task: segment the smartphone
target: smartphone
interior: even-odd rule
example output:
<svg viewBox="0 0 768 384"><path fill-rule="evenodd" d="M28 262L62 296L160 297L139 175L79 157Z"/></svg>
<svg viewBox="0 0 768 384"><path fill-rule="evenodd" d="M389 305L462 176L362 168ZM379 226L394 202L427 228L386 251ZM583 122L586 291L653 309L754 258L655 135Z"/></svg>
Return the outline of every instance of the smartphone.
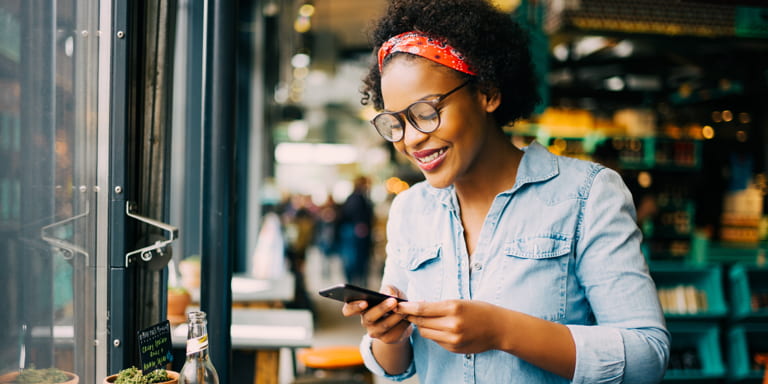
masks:
<svg viewBox="0 0 768 384"><path fill-rule="evenodd" d="M349 284L339 284L320 290L319 295L329 298L345 302L349 302L359 300L364 300L368 302L369 306L374 306L391 297L396 299L402 302L407 300L353 285Z"/></svg>

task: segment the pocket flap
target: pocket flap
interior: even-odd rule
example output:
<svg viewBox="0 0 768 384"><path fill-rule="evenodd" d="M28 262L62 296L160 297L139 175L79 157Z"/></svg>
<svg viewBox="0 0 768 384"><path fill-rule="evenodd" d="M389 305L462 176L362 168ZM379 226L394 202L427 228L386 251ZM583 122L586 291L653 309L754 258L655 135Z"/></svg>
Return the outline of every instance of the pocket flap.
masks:
<svg viewBox="0 0 768 384"><path fill-rule="evenodd" d="M402 249L400 253L404 256L400 259L400 263L403 268L413 271L428 263L433 260L436 260L440 254L440 245L435 246L421 247L410 247Z"/></svg>
<svg viewBox="0 0 768 384"><path fill-rule="evenodd" d="M540 259L558 257L569 253L571 250L572 239L566 235L560 234L543 234L541 235L519 239L512 241L506 243L505 250L507 255L524 258L535 259Z"/></svg>

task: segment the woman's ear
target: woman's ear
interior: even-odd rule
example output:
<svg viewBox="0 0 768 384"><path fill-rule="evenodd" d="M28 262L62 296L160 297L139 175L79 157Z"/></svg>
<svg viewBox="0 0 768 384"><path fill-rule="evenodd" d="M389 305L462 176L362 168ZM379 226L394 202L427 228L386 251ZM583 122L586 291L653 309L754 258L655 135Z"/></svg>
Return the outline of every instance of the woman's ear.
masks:
<svg viewBox="0 0 768 384"><path fill-rule="evenodd" d="M486 92L481 92L480 94L483 100L484 106L487 113L491 113L495 111L499 106L501 102L501 95L498 89L492 89Z"/></svg>

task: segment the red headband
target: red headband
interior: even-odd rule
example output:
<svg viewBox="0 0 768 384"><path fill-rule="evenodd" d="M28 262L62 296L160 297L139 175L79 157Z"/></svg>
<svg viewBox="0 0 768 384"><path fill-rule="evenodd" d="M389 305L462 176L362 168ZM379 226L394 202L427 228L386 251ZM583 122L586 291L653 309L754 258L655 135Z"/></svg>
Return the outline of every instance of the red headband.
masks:
<svg viewBox="0 0 768 384"><path fill-rule="evenodd" d="M391 38L382 45L378 52L378 65L381 73L384 59L390 54L396 52L404 52L420 56L458 71L472 75L477 74L468 68L469 67L462 54L442 40L430 37L419 32L412 31L400 34Z"/></svg>

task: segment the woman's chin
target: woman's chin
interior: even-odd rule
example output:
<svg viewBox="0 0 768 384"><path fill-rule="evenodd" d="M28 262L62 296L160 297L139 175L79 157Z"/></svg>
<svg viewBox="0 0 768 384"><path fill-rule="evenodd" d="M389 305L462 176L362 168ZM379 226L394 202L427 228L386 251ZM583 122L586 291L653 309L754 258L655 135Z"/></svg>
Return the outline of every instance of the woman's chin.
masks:
<svg viewBox="0 0 768 384"><path fill-rule="evenodd" d="M425 178L428 183L434 188L441 189L446 188L452 185L451 181L447 179L442 177L438 177L437 175L431 175L425 174Z"/></svg>

